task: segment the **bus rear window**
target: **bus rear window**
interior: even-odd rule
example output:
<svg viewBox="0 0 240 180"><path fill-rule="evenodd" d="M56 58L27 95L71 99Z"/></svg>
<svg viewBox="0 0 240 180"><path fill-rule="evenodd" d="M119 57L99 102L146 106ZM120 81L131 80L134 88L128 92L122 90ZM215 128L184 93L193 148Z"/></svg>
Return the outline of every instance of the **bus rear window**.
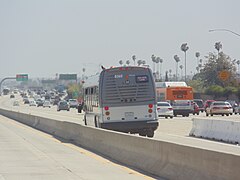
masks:
<svg viewBox="0 0 240 180"><path fill-rule="evenodd" d="M140 76L136 76L136 83L141 83L148 82L148 76L146 75L138 75Z"/></svg>

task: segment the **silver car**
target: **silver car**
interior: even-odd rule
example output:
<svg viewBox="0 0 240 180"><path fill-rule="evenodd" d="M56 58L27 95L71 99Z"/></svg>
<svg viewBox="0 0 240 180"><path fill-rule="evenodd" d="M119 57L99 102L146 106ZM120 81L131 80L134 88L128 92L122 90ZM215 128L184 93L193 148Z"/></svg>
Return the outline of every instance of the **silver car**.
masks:
<svg viewBox="0 0 240 180"><path fill-rule="evenodd" d="M66 101L61 101L59 103L58 102L57 111L64 110L65 110L69 111L70 109L69 103Z"/></svg>
<svg viewBox="0 0 240 180"><path fill-rule="evenodd" d="M167 102L158 102L157 105L158 117L162 117L169 118L167 117L173 118L174 114L173 116L173 109L171 105Z"/></svg>

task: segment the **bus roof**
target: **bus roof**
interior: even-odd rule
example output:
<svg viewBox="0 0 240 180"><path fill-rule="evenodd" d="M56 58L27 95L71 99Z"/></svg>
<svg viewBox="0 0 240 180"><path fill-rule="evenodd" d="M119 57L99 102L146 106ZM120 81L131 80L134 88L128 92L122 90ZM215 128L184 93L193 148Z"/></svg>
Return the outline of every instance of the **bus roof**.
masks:
<svg viewBox="0 0 240 180"><path fill-rule="evenodd" d="M187 86L186 82L157 82L155 83L157 88L159 87L159 88L174 87L187 87Z"/></svg>

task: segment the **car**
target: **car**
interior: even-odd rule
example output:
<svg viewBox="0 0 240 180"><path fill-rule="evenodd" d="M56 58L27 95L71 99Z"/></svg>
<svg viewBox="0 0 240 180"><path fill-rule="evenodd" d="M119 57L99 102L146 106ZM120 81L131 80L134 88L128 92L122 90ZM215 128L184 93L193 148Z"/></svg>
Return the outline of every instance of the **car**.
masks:
<svg viewBox="0 0 240 180"><path fill-rule="evenodd" d="M211 103L210 107L207 107L206 110L206 116L212 115L210 116L216 115L220 115L224 116L224 115L228 116L233 114L233 109L230 103L225 101L215 101Z"/></svg>
<svg viewBox="0 0 240 180"><path fill-rule="evenodd" d="M42 106L43 106L44 100L40 99L37 99L36 101L37 107Z"/></svg>
<svg viewBox="0 0 240 180"><path fill-rule="evenodd" d="M26 98L22 101L24 101L24 104L29 104L30 102L28 98Z"/></svg>
<svg viewBox="0 0 240 180"><path fill-rule="evenodd" d="M173 109L171 105L169 104L171 103L165 102L157 102L157 105L158 117L162 117L169 118L167 117L173 118L174 114L173 113Z"/></svg>
<svg viewBox="0 0 240 180"><path fill-rule="evenodd" d="M57 106L57 111L64 110L65 110L69 111L70 109L69 103L68 102L63 100L64 101L59 101L58 105Z"/></svg>
<svg viewBox="0 0 240 180"><path fill-rule="evenodd" d="M15 98L14 94L12 94L11 93L10 98Z"/></svg>
<svg viewBox="0 0 240 180"><path fill-rule="evenodd" d="M49 107L50 109L51 105L50 101L46 100L45 100L43 104L44 109L45 107Z"/></svg>
<svg viewBox="0 0 240 180"><path fill-rule="evenodd" d="M13 106L19 106L19 101L15 100L13 103Z"/></svg>
<svg viewBox="0 0 240 180"><path fill-rule="evenodd" d="M70 108L77 108L78 106L78 101L75 99L70 99L68 100Z"/></svg>
<svg viewBox="0 0 240 180"><path fill-rule="evenodd" d="M193 101L198 105L199 111L204 112L205 108L204 110L204 104L202 99L194 99Z"/></svg>
<svg viewBox="0 0 240 180"><path fill-rule="evenodd" d="M192 111L193 115L197 114L198 116L200 111L198 104L195 102L193 102L193 110Z"/></svg>
<svg viewBox="0 0 240 180"><path fill-rule="evenodd" d="M238 103L234 100L226 100L226 102L229 102L233 108L233 113L235 114L239 113L239 107Z"/></svg>
<svg viewBox="0 0 240 180"><path fill-rule="evenodd" d="M193 109L193 105L191 100L173 100L175 101L171 101L171 104L173 108L173 112L175 117L178 115L182 115L184 117L189 117L189 114L192 113Z"/></svg>
<svg viewBox="0 0 240 180"><path fill-rule="evenodd" d="M29 106L37 106L36 101L32 100L29 101Z"/></svg>
<svg viewBox="0 0 240 180"><path fill-rule="evenodd" d="M206 100L204 104L204 109L206 113L206 108L210 107L211 103L215 101L216 100Z"/></svg>

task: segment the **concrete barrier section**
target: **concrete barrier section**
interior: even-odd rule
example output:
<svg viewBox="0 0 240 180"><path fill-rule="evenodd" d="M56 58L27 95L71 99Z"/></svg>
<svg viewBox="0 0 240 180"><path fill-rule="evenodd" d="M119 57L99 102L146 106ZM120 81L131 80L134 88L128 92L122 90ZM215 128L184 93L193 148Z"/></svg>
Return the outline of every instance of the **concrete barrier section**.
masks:
<svg viewBox="0 0 240 180"><path fill-rule="evenodd" d="M194 118L193 121L193 126L191 131L189 135L192 136L200 137L217 140L226 142L231 143L240 143L240 122L234 121L225 120L207 119L200 119Z"/></svg>
<svg viewBox="0 0 240 180"><path fill-rule="evenodd" d="M67 140L70 140L82 146L118 161L131 167L137 168L146 172L168 179L186 180L190 179L199 180L210 180L214 179L225 180L234 180L239 179L240 156L226 153L208 150L174 143L162 141L116 132L96 128L88 127L77 124L44 118L16 112L0 109L0 114L9 117L36 128ZM201 133L206 132L203 128L206 128L204 124L200 120L201 128L198 127L198 122L194 120L195 128L191 133L201 135ZM210 127L210 123L207 127Z"/></svg>

